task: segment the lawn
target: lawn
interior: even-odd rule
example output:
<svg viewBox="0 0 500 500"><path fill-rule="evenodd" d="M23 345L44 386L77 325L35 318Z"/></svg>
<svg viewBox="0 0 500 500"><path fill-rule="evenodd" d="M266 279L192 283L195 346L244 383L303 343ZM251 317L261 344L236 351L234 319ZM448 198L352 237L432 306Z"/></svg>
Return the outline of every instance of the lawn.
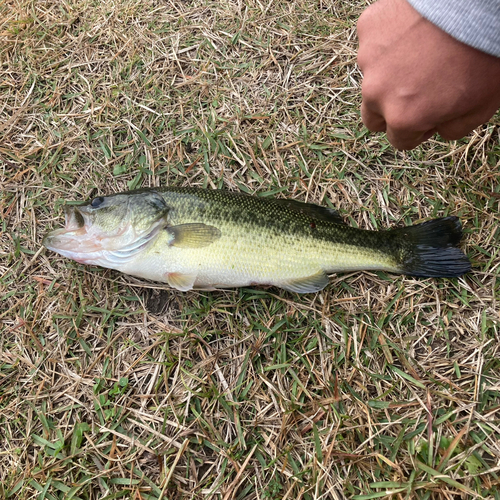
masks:
<svg viewBox="0 0 500 500"><path fill-rule="evenodd" d="M445 142L436 137L412 152L395 152L383 134L371 134L362 126L359 114L361 74L356 65L356 20L367 3L317 0L191 0L6 0L0 8L0 498L22 499L249 500L500 498L500 229L500 115L461 141ZM82 266L41 247L43 233L62 225L64 203L139 187L169 185L230 189L318 203L338 208L348 223L371 230L417 223L437 216L458 215L464 224L464 249L473 261L474 271L460 279L417 279L376 272L335 275L323 292L301 296L275 288L247 288L214 292L181 292L105 269Z"/></svg>

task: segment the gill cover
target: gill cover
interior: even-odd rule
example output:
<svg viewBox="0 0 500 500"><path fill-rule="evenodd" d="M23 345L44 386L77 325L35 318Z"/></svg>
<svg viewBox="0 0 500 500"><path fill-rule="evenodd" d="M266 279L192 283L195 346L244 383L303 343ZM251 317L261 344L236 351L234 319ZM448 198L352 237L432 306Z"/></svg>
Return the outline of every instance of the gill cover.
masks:
<svg viewBox="0 0 500 500"><path fill-rule="evenodd" d="M134 193L110 195L105 197L97 197L90 201L78 206L69 206L65 207L66 223L64 228L53 231L46 235L43 241L44 246L62 255L81 263L100 265L106 267L116 268L131 259L144 249L167 224L167 218L169 209L161 195L154 191L139 192Z"/></svg>

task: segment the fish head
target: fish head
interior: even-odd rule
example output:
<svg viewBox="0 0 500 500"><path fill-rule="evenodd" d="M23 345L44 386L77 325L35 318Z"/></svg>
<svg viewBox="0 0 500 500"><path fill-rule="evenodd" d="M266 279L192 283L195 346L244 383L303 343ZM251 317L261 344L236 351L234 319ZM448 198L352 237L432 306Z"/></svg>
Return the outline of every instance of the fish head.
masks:
<svg viewBox="0 0 500 500"><path fill-rule="evenodd" d="M118 264L126 261L143 249L167 224L168 208L162 196L154 191L136 192L97 197L80 205L65 205L65 227L50 232L43 238L43 245L47 248L80 263L116 268Z"/></svg>

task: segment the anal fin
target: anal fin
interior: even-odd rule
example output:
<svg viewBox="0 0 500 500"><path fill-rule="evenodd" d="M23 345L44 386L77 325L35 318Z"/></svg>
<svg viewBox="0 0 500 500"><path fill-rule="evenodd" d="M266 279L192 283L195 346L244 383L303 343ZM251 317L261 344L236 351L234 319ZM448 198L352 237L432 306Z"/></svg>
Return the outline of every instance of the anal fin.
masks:
<svg viewBox="0 0 500 500"><path fill-rule="evenodd" d="M321 290L326 287L329 282L328 276L323 270L313 275L301 278L285 281L276 285L288 291L298 293L312 293L317 292Z"/></svg>
<svg viewBox="0 0 500 500"><path fill-rule="evenodd" d="M170 286L180 291L188 291L193 289L195 280L196 280L198 274L187 274L176 272L168 273L167 272L166 277L167 281Z"/></svg>

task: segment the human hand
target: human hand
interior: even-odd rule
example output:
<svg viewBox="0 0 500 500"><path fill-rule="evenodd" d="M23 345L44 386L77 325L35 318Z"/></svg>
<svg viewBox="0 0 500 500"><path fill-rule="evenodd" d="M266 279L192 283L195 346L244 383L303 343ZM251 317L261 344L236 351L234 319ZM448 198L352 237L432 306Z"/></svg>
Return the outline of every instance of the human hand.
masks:
<svg viewBox="0 0 500 500"><path fill-rule="evenodd" d="M358 21L359 50L358 63L363 73L361 115L364 123L371 131L386 131L388 139L396 149L413 149L437 132L444 138L450 140L462 138L475 128L490 119L500 106L500 58L482 52L458 41L425 19L404 0L378 0L364 11Z"/></svg>

